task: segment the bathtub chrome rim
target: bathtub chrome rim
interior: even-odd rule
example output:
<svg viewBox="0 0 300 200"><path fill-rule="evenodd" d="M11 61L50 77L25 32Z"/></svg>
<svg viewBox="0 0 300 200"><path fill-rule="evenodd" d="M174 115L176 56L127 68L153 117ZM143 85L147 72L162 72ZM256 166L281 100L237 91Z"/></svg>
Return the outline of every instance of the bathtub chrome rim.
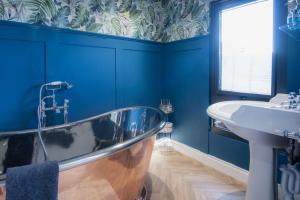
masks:
<svg viewBox="0 0 300 200"><path fill-rule="evenodd" d="M162 129L163 129L166 124L166 115L160 110L152 107L144 106L136 106L134 107L130 107L118 109L95 116L67 124L60 125L47 127L41 130L44 131L48 131L48 130L64 128L73 126L105 116L114 112L121 112L138 109L148 109L156 111L161 117L161 121L154 127L150 130L143 134L121 143L112 146L107 148L101 149L97 151L84 155L79 156L68 160L59 162L59 171L62 171L77 167L100 159L114 154L120 151L125 150L145 139L155 135ZM28 130L4 132L0 132L0 136L18 135L20 134L35 133L38 129L28 129ZM0 186L5 185L5 174L0 177Z"/></svg>
<svg viewBox="0 0 300 200"><path fill-rule="evenodd" d="M120 112L132 110L137 109L150 109L155 111L159 113L162 117L162 121L166 121L166 115L159 109L153 107L147 106L133 106L135 107L130 107L122 108L118 109L103 113L102 114L80 120L66 124L64 124L53 126L49 126L42 129L42 131L48 131L48 130L64 128L72 126L99 118L112 113L116 112ZM27 130L13 131L8 131L0 132L0 136L5 136L22 134L31 133L37 132L37 129L25 129Z"/></svg>

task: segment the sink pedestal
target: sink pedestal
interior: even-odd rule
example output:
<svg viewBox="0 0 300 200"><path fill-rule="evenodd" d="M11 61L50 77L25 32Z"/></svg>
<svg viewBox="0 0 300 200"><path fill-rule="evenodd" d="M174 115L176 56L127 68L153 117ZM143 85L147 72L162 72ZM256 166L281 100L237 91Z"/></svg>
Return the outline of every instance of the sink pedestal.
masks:
<svg viewBox="0 0 300 200"><path fill-rule="evenodd" d="M274 180L273 167L274 160L273 155L273 148L267 145L263 144L258 144L254 142L249 142L250 146L250 164L248 184L247 189L246 196L246 200L274 200L275 196Z"/></svg>

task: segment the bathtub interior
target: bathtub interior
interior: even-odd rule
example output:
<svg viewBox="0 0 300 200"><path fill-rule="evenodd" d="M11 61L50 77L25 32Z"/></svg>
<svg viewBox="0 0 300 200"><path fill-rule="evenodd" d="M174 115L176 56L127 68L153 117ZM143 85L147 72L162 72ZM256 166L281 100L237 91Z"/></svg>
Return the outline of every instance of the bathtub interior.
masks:
<svg viewBox="0 0 300 200"><path fill-rule="evenodd" d="M48 152L50 160L64 161L103 150L104 149L125 142L142 135L146 135L153 132L161 127L164 117L162 113L156 109L139 107L139 108L117 110L100 116L77 122L64 126L50 128L43 131L42 136ZM44 162L43 152L36 135L36 131L30 131L23 134L13 134L13 132L9 134L0 134L0 178L4 178L7 168L12 167Z"/></svg>

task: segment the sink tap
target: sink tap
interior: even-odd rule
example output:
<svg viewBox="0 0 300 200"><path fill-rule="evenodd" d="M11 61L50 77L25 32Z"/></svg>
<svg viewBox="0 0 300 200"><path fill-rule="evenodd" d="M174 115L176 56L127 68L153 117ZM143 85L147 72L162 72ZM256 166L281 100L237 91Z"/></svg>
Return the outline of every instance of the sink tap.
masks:
<svg viewBox="0 0 300 200"><path fill-rule="evenodd" d="M283 132L283 136L288 138L296 140L300 143L300 130L296 131L292 131L284 130Z"/></svg>
<svg viewBox="0 0 300 200"><path fill-rule="evenodd" d="M300 111L300 89L298 94L295 92L290 92L287 97L287 100L281 102L279 107L280 108L286 109L289 110Z"/></svg>
<svg viewBox="0 0 300 200"><path fill-rule="evenodd" d="M297 106L297 101L296 100L297 94L294 92L290 92L289 95L288 99L289 103L289 109L296 109L298 105Z"/></svg>

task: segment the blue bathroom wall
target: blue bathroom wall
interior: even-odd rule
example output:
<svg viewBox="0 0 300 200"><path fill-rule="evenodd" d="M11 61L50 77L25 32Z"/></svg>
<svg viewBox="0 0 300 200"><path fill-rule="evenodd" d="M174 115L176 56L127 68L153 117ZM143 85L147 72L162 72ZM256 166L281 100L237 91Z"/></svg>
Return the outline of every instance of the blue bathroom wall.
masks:
<svg viewBox="0 0 300 200"><path fill-rule="evenodd" d="M70 121L75 121L109 111L116 108L140 105L158 106L162 93L162 54L163 46L159 43L140 40L75 31L8 22L0 22L0 49L1 71L0 86L2 91L0 109L0 131L18 130L36 127L36 110L38 103L38 92L40 85L46 82L57 80L67 81L75 85L70 91L62 92L60 96L70 98Z"/></svg>
<svg viewBox="0 0 300 200"><path fill-rule="evenodd" d="M215 134L216 133L210 133L209 136L209 153L214 156L233 164L247 170L249 169L250 154L249 153L249 146L247 143L243 142L224 136Z"/></svg>
<svg viewBox="0 0 300 200"><path fill-rule="evenodd" d="M242 142L209 132L209 119L205 111L209 105L209 100L210 96L209 91L209 36L203 36L191 39L173 42L165 45L164 57L165 67L164 75L165 79L164 86L164 97L171 99L174 106L175 112L171 115L170 119L174 124L175 129L172 138L197 149L203 152L205 152L241 167L247 169L249 164L249 149L247 144Z"/></svg>
<svg viewBox="0 0 300 200"><path fill-rule="evenodd" d="M39 86L44 80L44 43L39 41L33 42L29 40L15 39L3 39L1 36L0 43L0 71L1 69L0 78L1 101L0 104L0 126L2 130L8 130L9 128L20 129L28 126L32 127L36 122L35 118L36 112L33 112L36 108L38 96L38 90Z"/></svg>
<svg viewBox="0 0 300 200"><path fill-rule="evenodd" d="M175 130L172 136L174 139L200 150L204 152L208 152L208 131L209 119L206 113L206 110L209 104L209 36L203 36L196 38L169 43L165 45L165 69L164 73L165 79L165 83L164 94L166 98L169 98L174 106L175 112L172 114L171 119L174 123Z"/></svg>
<svg viewBox="0 0 300 200"><path fill-rule="evenodd" d="M154 107L158 107L161 97L162 99L163 83L163 56L162 51L155 49L160 46L150 46L146 49L140 50L132 47L122 49L119 53L118 62L120 63L120 67L117 68L117 91L118 107L124 107L130 105L146 105Z"/></svg>
<svg viewBox="0 0 300 200"><path fill-rule="evenodd" d="M288 41L288 52L287 67L288 65L287 72L287 83L288 91L293 91L298 92L298 91L300 88L300 55L300 42L295 40L291 38L289 38Z"/></svg>

